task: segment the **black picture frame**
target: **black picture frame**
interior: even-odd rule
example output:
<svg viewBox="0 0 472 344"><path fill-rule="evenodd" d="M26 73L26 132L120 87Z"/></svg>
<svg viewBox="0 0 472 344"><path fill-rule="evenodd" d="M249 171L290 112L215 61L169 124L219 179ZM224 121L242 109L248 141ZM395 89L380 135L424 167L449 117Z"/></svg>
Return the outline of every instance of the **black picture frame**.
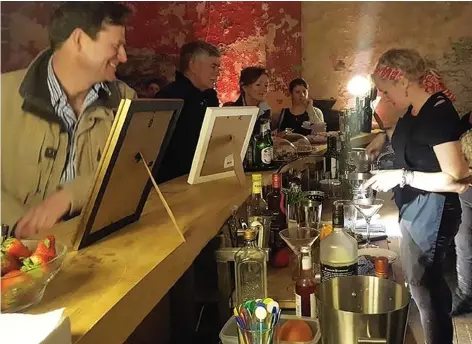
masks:
<svg viewBox="0 0 472 344"><path fill-rule="evenodd" d="M145 157L149 165L153 165L151 169L153 176L157 175L166 151L175 128L184 102L179 99L123 99L120 104L98 168L95 174L93 186L90 192L89 199L82 212L82 216L74 243L74 249L80 250L98 241L128 225L139 220L153 185L149 177L145 178L141 176L138 187L143 189L136 205L120 218L98 229L93 228L103 204L103 200L116 165L120 158L130 160L129 152L124 157L123 148L132 121L144 121L144 115L140 118L140 114L155 114L148 120L148 128L151 128L153 119L161 119L154 116L169 116L169 112L172 112L168 125L160 145L156 142L156 147L152 147L157 156ZM134 157L137 164L142 163L140 152L136 152ZM145 166L141 167L145 170Z"/></svg>

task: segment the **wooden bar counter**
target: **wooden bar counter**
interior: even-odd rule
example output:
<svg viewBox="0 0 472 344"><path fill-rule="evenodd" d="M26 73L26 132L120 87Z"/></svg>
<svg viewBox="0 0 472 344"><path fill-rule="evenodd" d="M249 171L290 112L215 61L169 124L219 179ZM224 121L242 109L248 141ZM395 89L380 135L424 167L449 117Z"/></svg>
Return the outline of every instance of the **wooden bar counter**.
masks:
<svg viewBox="0 0 472 344"><path fill-rule="evenodd" d="M167 293L189 267L206 244L216 235L231 213L231 209L234 205L241 206L250 195L251 181L248 175L246 187L241 187L235 178L226 179L192 186L187 183L187 175L162 184L160 188L170 207L186 239L184 243L174 227L155 191L151 191L142 216L138 222L78 252L71 249L66 257L61 270L47 288L42 302L27 312L34 314L45 312L64 307L66 315L70 317L73 338L72 343L88 344L105 343L123 343L135 329ZM79 217L70 221L55 226L52 231L58 240L71 247L76 233ZM352 139L354 147L368 144L375 135L375 131L370 134L362 134Z"/></svg>
<svg viewBox="0 0 472 344"><path fill-rule="evenodd" d="M123 343L126 339L190 266L195 258L209 241L215 236L230 214L232 205L242 205L250 193L250 178L247 179L247 187L241 188L235 178L228 179L192 186L188 184L186 176L161 184L161 190L176 218L178 224L184 233L187 242L183 243L157 196L153 190L140 221L129 226L93 245L77 252L72 251L68 253L61 270L47 288L43 301L37 306L31 309L29 313L40 313L63 307L71 320L73 343L108 343ZM71 244L77 224L76 219L57 226L54 231L57 239L67 244Z"/></svg>

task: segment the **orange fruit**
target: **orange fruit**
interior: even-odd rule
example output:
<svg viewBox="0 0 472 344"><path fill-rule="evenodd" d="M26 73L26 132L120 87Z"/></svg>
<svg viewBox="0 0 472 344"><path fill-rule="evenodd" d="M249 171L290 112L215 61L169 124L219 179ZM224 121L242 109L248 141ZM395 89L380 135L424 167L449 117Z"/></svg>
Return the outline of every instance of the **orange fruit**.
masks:
<svg viewBox="0 0 472 344"><path fill-rule="evenodd" d="M320 236L320 240L322 240L328 236L330 235L333 230L333 226L330 224L322 224L322 226Z"/></svg>
<svg viewBox="0 0 472 344"><path fill-rule="evenodd" d="M305 321L301 320L288 320L278 329L279 340L283 341L294 342L308 342L313 340L313 334L311 329L309 325Z"/></svg>

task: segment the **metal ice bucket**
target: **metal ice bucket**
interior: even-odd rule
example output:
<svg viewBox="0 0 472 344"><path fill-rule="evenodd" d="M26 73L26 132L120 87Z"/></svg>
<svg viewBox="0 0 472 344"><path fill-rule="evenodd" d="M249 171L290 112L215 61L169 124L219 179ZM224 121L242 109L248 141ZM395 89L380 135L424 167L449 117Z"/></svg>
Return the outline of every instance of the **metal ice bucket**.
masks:
<svg viewBox="0 0 472 344"><path fill-rule="evenodd" d="M367 276L351 276L332 279L320 284L318 291L318 306L323 344L343 344L376 343L400 344L404 343L410 299L409 291L403 286L390 280Z"/></svg>

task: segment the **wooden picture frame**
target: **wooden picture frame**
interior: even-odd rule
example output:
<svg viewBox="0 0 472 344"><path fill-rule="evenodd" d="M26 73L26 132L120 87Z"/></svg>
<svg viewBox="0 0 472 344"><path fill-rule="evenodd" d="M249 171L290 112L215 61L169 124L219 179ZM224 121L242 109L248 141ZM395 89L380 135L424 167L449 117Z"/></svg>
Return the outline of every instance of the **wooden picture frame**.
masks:
<svg viewBox="0 0 472 344"><path fill-rule="evenodd" d="M242 185L246 182L242 162L245 157L260 108L253 106L245 106L243 107L208 107L206 111L204 120L188 180L188 184L196 184L236 176Z"/></svg>
<svg viewBox="0 0 472 344"><path fill-rule="evenodd" d="M153 175L157 174L183 105L183 100L151 99L123 99L120 103L118 110L95 175L89 198L82 211L81 218L73 247L78 250L90 245L131 223L135 222L139 219L153 184L143 161L147 161L148 166Z"/></svg>

